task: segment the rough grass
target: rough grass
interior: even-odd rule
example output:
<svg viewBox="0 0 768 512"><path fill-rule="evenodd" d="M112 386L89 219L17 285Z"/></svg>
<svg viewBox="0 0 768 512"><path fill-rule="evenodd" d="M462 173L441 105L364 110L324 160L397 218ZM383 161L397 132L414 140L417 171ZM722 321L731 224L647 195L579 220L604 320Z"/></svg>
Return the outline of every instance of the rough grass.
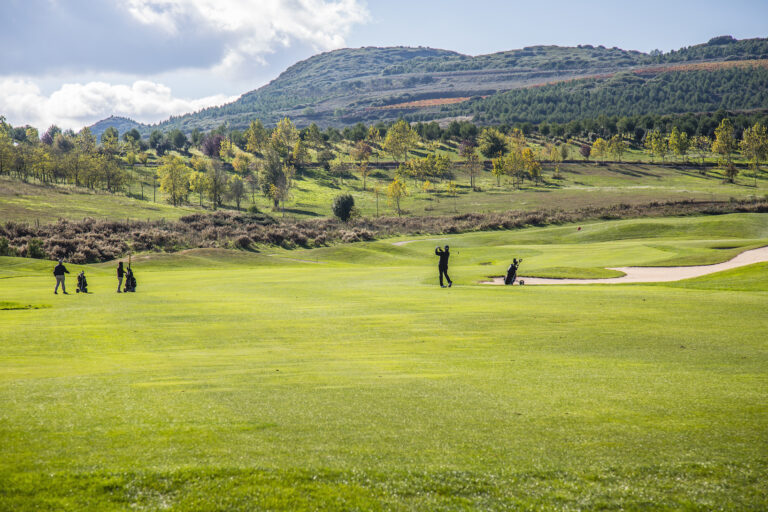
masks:
<svg viewBox="0 0 768 512"><path fill-rule="evenodd" d="M23 304L51 303L51 309L1 311L0 347L0 510L142 510L641 509L765 509L767 413L764 407L768 363L765 266L759 264L681 283L612 286L484 287L473 282L509 256L525 254L525 266L595 268L707 257L726 260L730 252L767 242L765 213L590 223L580 231L570 226L445 236L453 251L451 271L458 285L448 291L437 288L432 239L399 246L383 241L299 251L276 250L272 255L210 249L142 257L136 263L138 293L115 295L114 265L86 265L92 295L52 296L51 263L0 257L2 299Z"/></svg>
<svg viewBox="0 0 768 512"><path fill-rule="evenodd" d="M603 208L585 208L577 210L512 211L487 214L469 214L440 217L382 218L361 218L345 223L332 219L275 222L273 218L259 214L238 214L220 211L210 215L197 214L183 217L177 222L148 222L132 221L118 222L86 220L75 222L62 220L55 224L38 226L9 222L0 227L0 241L7 245L11 255L34 256L32 245L37 242L45 254L54 259L62 258L77 263L89 263L114 259L130 252L153 251L173 252L191 248L227 247L248 250L267 247L322 247L330 244L359 242L399 234L440 234L487 230L503 230L604 219L649 217L669 215L724 214L731 212L768 212L768 201L714 203L710 202L700 203L687 201L679 203L655 203L639 206L624 204ZM641 223L622 228L629 231L615 237L634 238L645 228ZM648 221L657 228L664 230L666 225Z"/></svg>

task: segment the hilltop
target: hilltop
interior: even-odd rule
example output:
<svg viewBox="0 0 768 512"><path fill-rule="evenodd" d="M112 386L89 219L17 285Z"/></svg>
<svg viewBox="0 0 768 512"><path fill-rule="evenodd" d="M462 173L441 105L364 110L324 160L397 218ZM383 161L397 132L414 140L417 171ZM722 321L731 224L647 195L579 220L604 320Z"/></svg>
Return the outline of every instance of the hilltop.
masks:
<svg viewBox="0 0 768 512"><path fill-rule="evenodd" d="M768 59L768 38L738 40L722 35L704 43L663 54L656 51L650 54L600 46L582 45L576 47L536 46L484 55L472 56L442 49L401 47L342 49L323 53L292 65L269 84L244 94L233 103L171 118L154 126L136 124L123 118L111 118L97 123L92 129L97 135L109 126L137 127L144 135L155 128L165 131L176 128L189 133L195 128L207 131L227 122L231 128L243 129L256 117L269 126L287 115L302 127L316 122L320 127L347 126L360 122L390 121L402 116L415 120L476 116L481 123L484 117L475 110L462 108L471 99L487 98L489 106L495 105L496 98L509 91L583 78L611 77L617 73L668 67L672 64L683 64ZM752 108L737 102L717 104L717 108ZM463 106L441 114L441 106L451 103ZM686 73L686 69L673 69L666 72L674 74ZM736 89L740 82L738 76L729 86ZM544 121L545 115L528 119L534 122ZM733 75L745 70L737 67L730 70ZM699 105L693 105L689 111L699 111Z"/></svg>

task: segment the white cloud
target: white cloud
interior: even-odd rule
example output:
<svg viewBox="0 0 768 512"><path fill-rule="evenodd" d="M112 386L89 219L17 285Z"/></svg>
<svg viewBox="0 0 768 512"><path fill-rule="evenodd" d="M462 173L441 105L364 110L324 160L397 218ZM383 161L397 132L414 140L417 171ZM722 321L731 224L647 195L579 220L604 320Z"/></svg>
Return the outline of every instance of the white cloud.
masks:
<svg viewBox="0 0 768 512"><path fill-rule="evenodd" d="M13 124L31 124L42 131L52 124L56 124L63 128L79 129L111 115L130 117L137 121L150 123L166 119L170 116L195 111L203 108L233 101L236 97L220 95L188 100L174 97L170 88L158 83L147 81L137 81L130 85L118 85L101 82L91 82L84 84L66 83L47 97L34 82L26 79L0 79L0 112Z"/></svg>
<svg viewBox="0 0 768 512"><path fill-rule="evenodd" d="M208 31L223 35L226 42L222 59L215 68L218 72L242 74L241 67L248 62L263 62L263 55L273 52L276 46L289 47L293 40L308 44L318 50L329 50L343 46L345 38L353 25L367 21L369 16L365 7L357 0L128 0L127 7L131 15L141 23L158 27L173 38L190 27L203 27Z"/></svg>

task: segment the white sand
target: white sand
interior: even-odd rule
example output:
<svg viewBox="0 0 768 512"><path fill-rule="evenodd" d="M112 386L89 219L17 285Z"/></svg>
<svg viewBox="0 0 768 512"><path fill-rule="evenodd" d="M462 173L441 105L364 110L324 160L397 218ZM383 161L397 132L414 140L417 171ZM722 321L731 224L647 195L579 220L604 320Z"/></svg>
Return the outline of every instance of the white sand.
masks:
<svg viewBox="0 0 768 512"><path fill-rule="evenodd" d="M768 246L746 251L726 262L712 265L670 267L618 267L610 269L624 272L624 276L612 278L594 279L559 279L518 276L518 279L523 279L526 285L533 284L602 284L625 283L646 283L679 281L757 263L768 261ZM482 281L481 284L498 285L504 285L504 277L497 277L490 281Z"/></svg>

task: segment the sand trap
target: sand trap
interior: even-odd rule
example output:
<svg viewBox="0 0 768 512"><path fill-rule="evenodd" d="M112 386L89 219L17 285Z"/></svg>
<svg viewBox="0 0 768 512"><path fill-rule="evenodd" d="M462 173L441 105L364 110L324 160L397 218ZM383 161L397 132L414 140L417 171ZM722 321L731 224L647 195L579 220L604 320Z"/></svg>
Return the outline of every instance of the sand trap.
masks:
<svg viewBox="0 0 768 512"><path fill-rule="evenodd" d="M595 284L667 282L683 280L757 263L768 261L768 246L746 251L726 262L711 265L668 267L618 267L610 269L624 272L624 276L614 278L592 279L561 279L518 276L525 281L525 285L554 284ZM497 277L490 281L481 281L481 284L496 285L504 285L504 277Z"/></svg>

